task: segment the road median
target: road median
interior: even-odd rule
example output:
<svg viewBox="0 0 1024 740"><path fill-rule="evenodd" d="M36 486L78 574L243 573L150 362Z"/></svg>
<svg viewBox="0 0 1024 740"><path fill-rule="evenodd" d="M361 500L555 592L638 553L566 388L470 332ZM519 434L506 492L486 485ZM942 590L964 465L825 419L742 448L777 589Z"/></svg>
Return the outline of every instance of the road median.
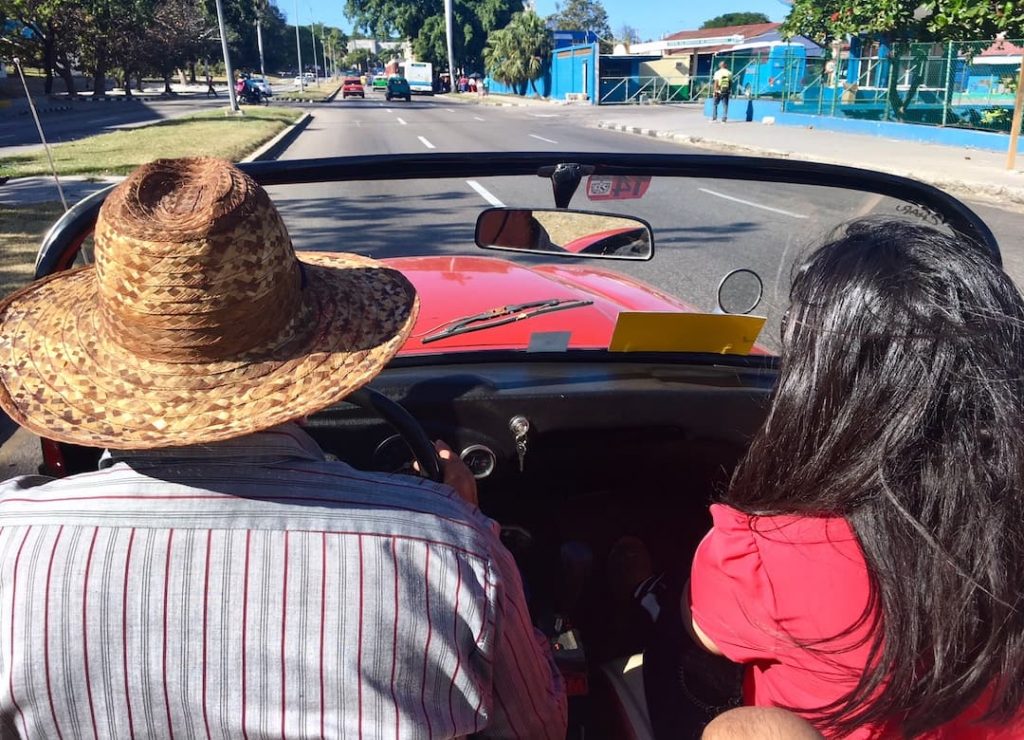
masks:
<svg viewBox="0 0 1024 740"><path fill-rule="evenodd" d="M303 111L293 108L245 107L242 115L228 115L225 109L206 111L149 125L97 135L51 147L58 174L100 176L126 174L142 164L157 158L188 156L217 156L233 161L241 160L292 125L304 115ZM50 175L50 171L45 152L41 150L0 159L0 175L15 178Z"/></svg>

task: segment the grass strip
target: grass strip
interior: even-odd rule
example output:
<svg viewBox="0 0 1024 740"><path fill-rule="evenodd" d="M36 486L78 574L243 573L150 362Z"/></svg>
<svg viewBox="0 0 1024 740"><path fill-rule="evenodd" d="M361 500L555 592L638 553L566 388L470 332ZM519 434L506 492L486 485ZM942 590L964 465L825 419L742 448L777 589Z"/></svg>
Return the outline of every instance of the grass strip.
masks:
<svg viewBox="0 0 1024 740"><path fill-rule="evenodd" d="M239 161L298 119L302 111L288 108L246 106L241 116L226 115L225 109L206 111L145 126L96 135L51 147L59 175L126 175L140 165L158 158L189 156L216 156L232 161ZM44 150L0 158L0 176L20 177L46 175L50 173Z"/></svg>
<svg viewBox="0 0 1024 740"><path fill-rule="evenodd" d="M306 100L323 101L341 87L338 83L333 85L307 85L304 91L295 90L282 93L274 93L273 100Z"/></svg>
<svg viewBox="0 0 1024 740"><path fill-rule="evenodd" d="M33 279L35 259L43 237L63 211L61 203L34 203L15 207L0 204L0 288L0 297L5 296L29 283Z"/></svg>

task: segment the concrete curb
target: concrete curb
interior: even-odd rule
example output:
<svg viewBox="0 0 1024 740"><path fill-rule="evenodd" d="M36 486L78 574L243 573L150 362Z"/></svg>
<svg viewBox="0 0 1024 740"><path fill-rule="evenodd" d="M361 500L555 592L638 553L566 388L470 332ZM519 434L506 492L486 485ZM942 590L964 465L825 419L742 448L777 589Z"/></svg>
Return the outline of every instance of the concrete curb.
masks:
<svg viewBox="0 0 1024 740"><path fill-rule="evenodd" d="M707 138L700 136L632 126L599 120L595 127L630 134L662 139L722 152L731 152L784 159L793 159L845 166L859 166L846 160L802 155L793 152L739 144ZM1024 177L1020 187L1001 185L987 182L940 177L893 168L881 168L887 173L925 182L948 192L1018 205L1024 205Z"/></svg>
<svg viewBox="0 0 1024 740"><path fill-rule="evenodd" d="M266 161L276 159L294 140L306 127L313 117L311 113L307 111L294 123L282 131L241 161L246 162Z"/></svg>
<svg viewBox="0 0 1024 740"><path fill-rule="evenodd" d="M320 104L332 102L336 97L340 91L342 86L340 84L335 90L323 99L301 98L280 98L278 102L287 104L290 103L315 104ZM271 98L271 103L274 103L273 98Z"/></svg>

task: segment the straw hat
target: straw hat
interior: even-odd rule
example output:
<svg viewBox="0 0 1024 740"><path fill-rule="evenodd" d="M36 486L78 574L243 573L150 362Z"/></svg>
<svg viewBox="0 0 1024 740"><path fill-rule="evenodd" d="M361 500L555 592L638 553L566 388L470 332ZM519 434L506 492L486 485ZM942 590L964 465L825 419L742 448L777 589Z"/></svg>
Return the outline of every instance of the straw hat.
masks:
<svg viewBox="0 0 1024 740"><path fill-rule="evenodd" d="M95 229L96 264L41 279L0 302L0 404L17 423L47 438L90 446L135 449L213 442L258 431L324 408L370 381L399 350L412 328L419 307L413 287L404 276L376 261L350 254L303 252L298 260L281 218L264 190L229 162L208 158L155 161L136 170L110 194L101 209Z"/></svg>

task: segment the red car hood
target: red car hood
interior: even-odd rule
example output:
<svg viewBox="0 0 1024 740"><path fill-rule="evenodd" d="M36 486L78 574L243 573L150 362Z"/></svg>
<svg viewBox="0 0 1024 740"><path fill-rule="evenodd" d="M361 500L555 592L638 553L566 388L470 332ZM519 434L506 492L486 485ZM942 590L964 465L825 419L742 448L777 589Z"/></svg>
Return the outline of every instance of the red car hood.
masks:
<svg viewBox="0 0 1024 740"><path fill-rule="evenodd" d="M415 328L399 354L414 354L491 349L526 349L534 333L571 330L569 348L607 348L619 313L623 311L695 311L692 307L650 286L626 276L586 264L558 264L529 267L498 258L473 256L395 258L383 260L409 278L420 294L421 308ZM593 301L591 305L559 311L488 329L458 335L426 344L421 339L456 319L507 305L554 298Z"/></svg>

